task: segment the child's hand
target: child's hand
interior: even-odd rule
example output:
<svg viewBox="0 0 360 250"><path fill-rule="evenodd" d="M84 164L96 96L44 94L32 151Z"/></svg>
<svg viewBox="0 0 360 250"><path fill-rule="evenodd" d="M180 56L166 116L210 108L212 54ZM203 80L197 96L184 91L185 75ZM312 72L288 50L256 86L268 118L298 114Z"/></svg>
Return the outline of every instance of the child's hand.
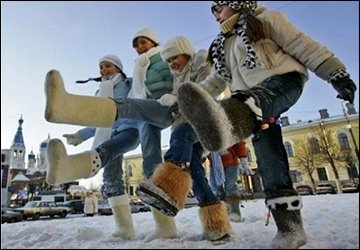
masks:
<svg viewBox="0 0 360 250"><path fill-rule="evenodd" d="M337 98L344 99L342 100L348 101L352 104L354 100L354 95L357 88L354 82L348 77L344 77L336 80L331 81L332 85L334 88L338 93Z"/></svg>
<svg viewBox="0 0 360 250"><path fill-rule="evenodd" d="M157 100L162 106L173 106L177 101L177 97L175 95L169 94L164 94L162 97Z"/></svg>
<svg viewBox="0 0 360 250"><path fill-rule="evenodd" d="M83 140L79 134L77 133L73 133L75 134L64 134L63 137L65 137L67 141L68 144L71 145L77 146L78 145L82 143L83 141Z"/></svg>

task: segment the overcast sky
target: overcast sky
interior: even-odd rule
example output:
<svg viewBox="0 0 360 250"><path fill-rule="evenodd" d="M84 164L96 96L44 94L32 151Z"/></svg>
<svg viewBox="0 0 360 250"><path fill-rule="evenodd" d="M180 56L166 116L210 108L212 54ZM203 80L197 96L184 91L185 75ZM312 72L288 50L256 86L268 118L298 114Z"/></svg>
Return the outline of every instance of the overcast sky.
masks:
<svg viewBox="0 0 360 250"><path fill-rule="evenodd" d="M32 149L36 155L39 149L39 145L50 134L51 138L63 138L62 134L75 132L82 127L47 123L44 118L45 101L44 86L45 75L51 69L59 69L64 79L66 88L70 93L93 95L98 86L95 82L84 85L75 85L74 81L99 75L98 62L99 58L110 53L118 55L124 64L125 72L131 77L135 59L137 55L131 45L133 34L145 27L155 30L162 42L176 35L183 35L189 38L197 49L208 48L213 38L217 35L219 28L210 10L211 1L200 1L188 2L184 1L172 2L155 1L147 2L108 1L68 2L61 1L53 2L43 2L1 1L1 149L10 147L18 126L18 120L22 114L24 120L23 131L27 155ZM269 8L283 11L297 27L328 47L346 66L357 86L359 81L358 71L359 67L359 3L354 1L321 2L317 1L260 1L261 4ZM298 119L307 120L319 117L318 109L328 108L330 115L342 114L341 103L336 97L336 93L329 84L311 74L310 79L299 102L284 115L289 116L290 122L295 123ZM69 153L74 153L89 149L92 141L91 140L78 147L68 146ZM168 145L168 131L165 132L162 140L164 145ZM359 101L356 97L355 104L358 112Z"/></svg>

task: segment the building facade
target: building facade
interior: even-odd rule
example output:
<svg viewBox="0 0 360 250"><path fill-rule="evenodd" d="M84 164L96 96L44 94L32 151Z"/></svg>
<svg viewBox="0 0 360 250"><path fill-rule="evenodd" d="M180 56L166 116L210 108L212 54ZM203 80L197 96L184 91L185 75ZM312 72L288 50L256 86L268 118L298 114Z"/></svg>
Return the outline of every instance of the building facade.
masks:
<svg viewBox="0 0 360 250"><path fill-rule="evenodd" d="M281 118L284 145L289 159L291 177L295 186L301 184L308 184L313 186L322 181L328 181L335 185L338 181L352 179L358 182L359 174L359 115L355 110L353 105L347 105L347 110L341 115L330 117L326 109L319 110L320 115L318 119L305 121L299 121L295 124L290 124L287 116ZM135 191L138 184L144 180L142 169L142 158L141 154L136 154L124 157L123 161L124 175L124 180L128 193L132 198L136 198ZM242 192L246 193L261 194L263 190L261 179L258 172L255 152L251 142L251 137L247 140L249 166L256 174L252 176L239 176L238 183ZM310 174L303 162L304 156L312 156L312 161L306 166L312 170ZM208 167L208 162L204 162L204 166L208 177L209 170ZM309 155L303 153L305 147L309 147L310 150ZM343 152L349 157L341 157ZM164 148L163 154L167 151ZM319 144L319 148L314 147ZM329 150L330 154L326 154Z"/></svg>

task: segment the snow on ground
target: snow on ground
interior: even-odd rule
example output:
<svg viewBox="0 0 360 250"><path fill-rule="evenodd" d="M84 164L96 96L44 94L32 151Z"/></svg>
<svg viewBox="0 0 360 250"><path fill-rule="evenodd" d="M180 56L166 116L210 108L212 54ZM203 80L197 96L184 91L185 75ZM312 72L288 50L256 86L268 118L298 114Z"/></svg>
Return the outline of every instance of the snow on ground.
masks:
<svg viewBox="0 0 360 250"><path fill-rule="evenodd" d="M268 226L264 225L267 211L264 204L264 199L243 201L244 208L240 208L245 222L231 224L233 230L230 240L219 245L206 241L200 241L202 230L198 215L198 207L187 208L179 212L176 218L176 222L178 230L178 239L156 240L145 244L143 240L155 227L151 212L132 214L136 233L135 239L126 241L114 238L110 235L116 227L112 216L83 217L79 215L70 215L63 219L59 218L51 219L46 218L35 221L27 221L1 225L1 249L8 249L113 249L207 249L267 249L276 232L276 226L272 216ZM300 248L307 249L359 249L359 193L353 194L323 195L302 196L304 205L302 212L304 226L308 236L308 243Z"/></svg>

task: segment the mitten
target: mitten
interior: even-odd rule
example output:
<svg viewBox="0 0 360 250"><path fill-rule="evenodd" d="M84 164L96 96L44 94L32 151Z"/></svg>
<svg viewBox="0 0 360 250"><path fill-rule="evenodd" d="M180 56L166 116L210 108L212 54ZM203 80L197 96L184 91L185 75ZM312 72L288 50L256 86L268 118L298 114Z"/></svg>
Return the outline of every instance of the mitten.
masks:
<svg viewBox="0 0 360 250"><path fill-rule="evenodd" d="M162 106L173 106L177 101L177 97L175 95L169 94L164 94L162 97L157 100Z"/></svg>
<svg viewBox="0 0 360 250"><path fill-rule="evenodd" d="M250 169L248 165L248 162L246 157L244 157L240 158L240 160L239 171L241 175L253 175L256 173Z"/></svg>
<svg viewBox="0 0 360 250"><path fill-rule="evenodd" d="M81 134L75 133L73 134L64 134L63 137L65 137L67 141L67 142L69 145L73 145L76 146L80 144L84 141L80 135Z"/></svg>
<svg viewBox="0 0 360 250"><path fill-rule="evenodd" d="M354 100L354 95L357 88L354 82L347 76L342 78L334 80L331 80L331 83L333 87L338 93L337 98L342 99L351 103L352 104Z"/></svg>

